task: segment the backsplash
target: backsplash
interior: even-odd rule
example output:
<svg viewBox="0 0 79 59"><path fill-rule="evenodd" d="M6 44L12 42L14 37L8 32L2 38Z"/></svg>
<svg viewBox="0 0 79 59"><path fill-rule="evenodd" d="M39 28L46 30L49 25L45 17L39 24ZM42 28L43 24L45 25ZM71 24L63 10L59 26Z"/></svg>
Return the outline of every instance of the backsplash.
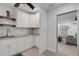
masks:
<svg viewBox="0 0 79 59"><path fill-rule="evenodd" d="M0 37L3 36L7 35L6 34L6 29L9 28L10 29L9 36L13 36L11 35L18 36L23 36L28 34L32 31L31 30L27 28L23 28L11 27L2 26L2 28L0 25Z"/></svg>

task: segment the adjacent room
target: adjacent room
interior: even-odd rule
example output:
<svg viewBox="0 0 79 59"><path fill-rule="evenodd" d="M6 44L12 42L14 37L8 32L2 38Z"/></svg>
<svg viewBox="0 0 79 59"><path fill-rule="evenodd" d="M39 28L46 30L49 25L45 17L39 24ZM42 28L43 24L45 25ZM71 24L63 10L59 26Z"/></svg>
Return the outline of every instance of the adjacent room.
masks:
<svg viewBox="0 0 79 59"><path fill-rule="evenodd" d="M77 22L77 11L71 11L66 13L60 14L58 16L58 52L63 53L67 55L77 55L77 25L78 27Z"/></svg>

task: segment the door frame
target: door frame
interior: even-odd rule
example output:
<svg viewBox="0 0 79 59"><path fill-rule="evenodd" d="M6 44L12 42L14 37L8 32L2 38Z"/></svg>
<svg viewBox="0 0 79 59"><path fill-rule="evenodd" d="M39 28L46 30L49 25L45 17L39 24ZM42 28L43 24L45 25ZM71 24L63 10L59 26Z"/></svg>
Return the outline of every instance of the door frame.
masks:
<svg viewBox="0 0 79 59"><path fill-rule="evenodd" d="M66 13L57 14L56 17L56 42L57 40L56 45L56 53L58 53L58 16L61 15L73 12L77 12L77 19L78 19L78 10L71 10L73 11L64 12ZM77 47L77 52L78 50L78 45ZM77 22L77 24L78 24L78 23ZM77 27L78 29L78 26ZM78 33L77 32L77 34L78 34ZM77 37L77 39L78 39L78 38ZM78 53L77 54L78 56ZM78 20L77 20L77 21L78 21Z"/></svg>

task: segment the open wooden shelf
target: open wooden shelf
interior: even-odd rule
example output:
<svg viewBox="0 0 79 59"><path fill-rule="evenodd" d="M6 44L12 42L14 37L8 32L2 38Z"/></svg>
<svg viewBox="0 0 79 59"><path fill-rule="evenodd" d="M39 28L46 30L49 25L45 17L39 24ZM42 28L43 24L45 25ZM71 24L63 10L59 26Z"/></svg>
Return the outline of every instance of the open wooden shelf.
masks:
<svg viewBox="0 0 79 59"><path fill-rule="evenodd" d="M0 26L5 26L16 27L16 25L6 24L0 24Z"/></svg>
<svg viewBox="0 0 79 59"><path fill-rule="evenodd" d="M14 18L7 17L5 16L1 16L0 14L0 18L10 19L13 20L17 20Z"/></svg>

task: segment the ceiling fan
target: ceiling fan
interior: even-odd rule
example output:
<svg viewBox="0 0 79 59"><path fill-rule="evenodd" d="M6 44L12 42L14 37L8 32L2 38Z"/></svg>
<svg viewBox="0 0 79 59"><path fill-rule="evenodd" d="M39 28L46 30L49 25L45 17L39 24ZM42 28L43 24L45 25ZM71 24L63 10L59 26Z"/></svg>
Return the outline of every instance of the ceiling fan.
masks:
<svg viewBox="0 0 79 59"><path fill-rule="evenodd" d="M25 4L29 6L33 11L35 7L34 6L32 3L17 3L13 6L18 8L20 5L21 4Z"/></svg>

